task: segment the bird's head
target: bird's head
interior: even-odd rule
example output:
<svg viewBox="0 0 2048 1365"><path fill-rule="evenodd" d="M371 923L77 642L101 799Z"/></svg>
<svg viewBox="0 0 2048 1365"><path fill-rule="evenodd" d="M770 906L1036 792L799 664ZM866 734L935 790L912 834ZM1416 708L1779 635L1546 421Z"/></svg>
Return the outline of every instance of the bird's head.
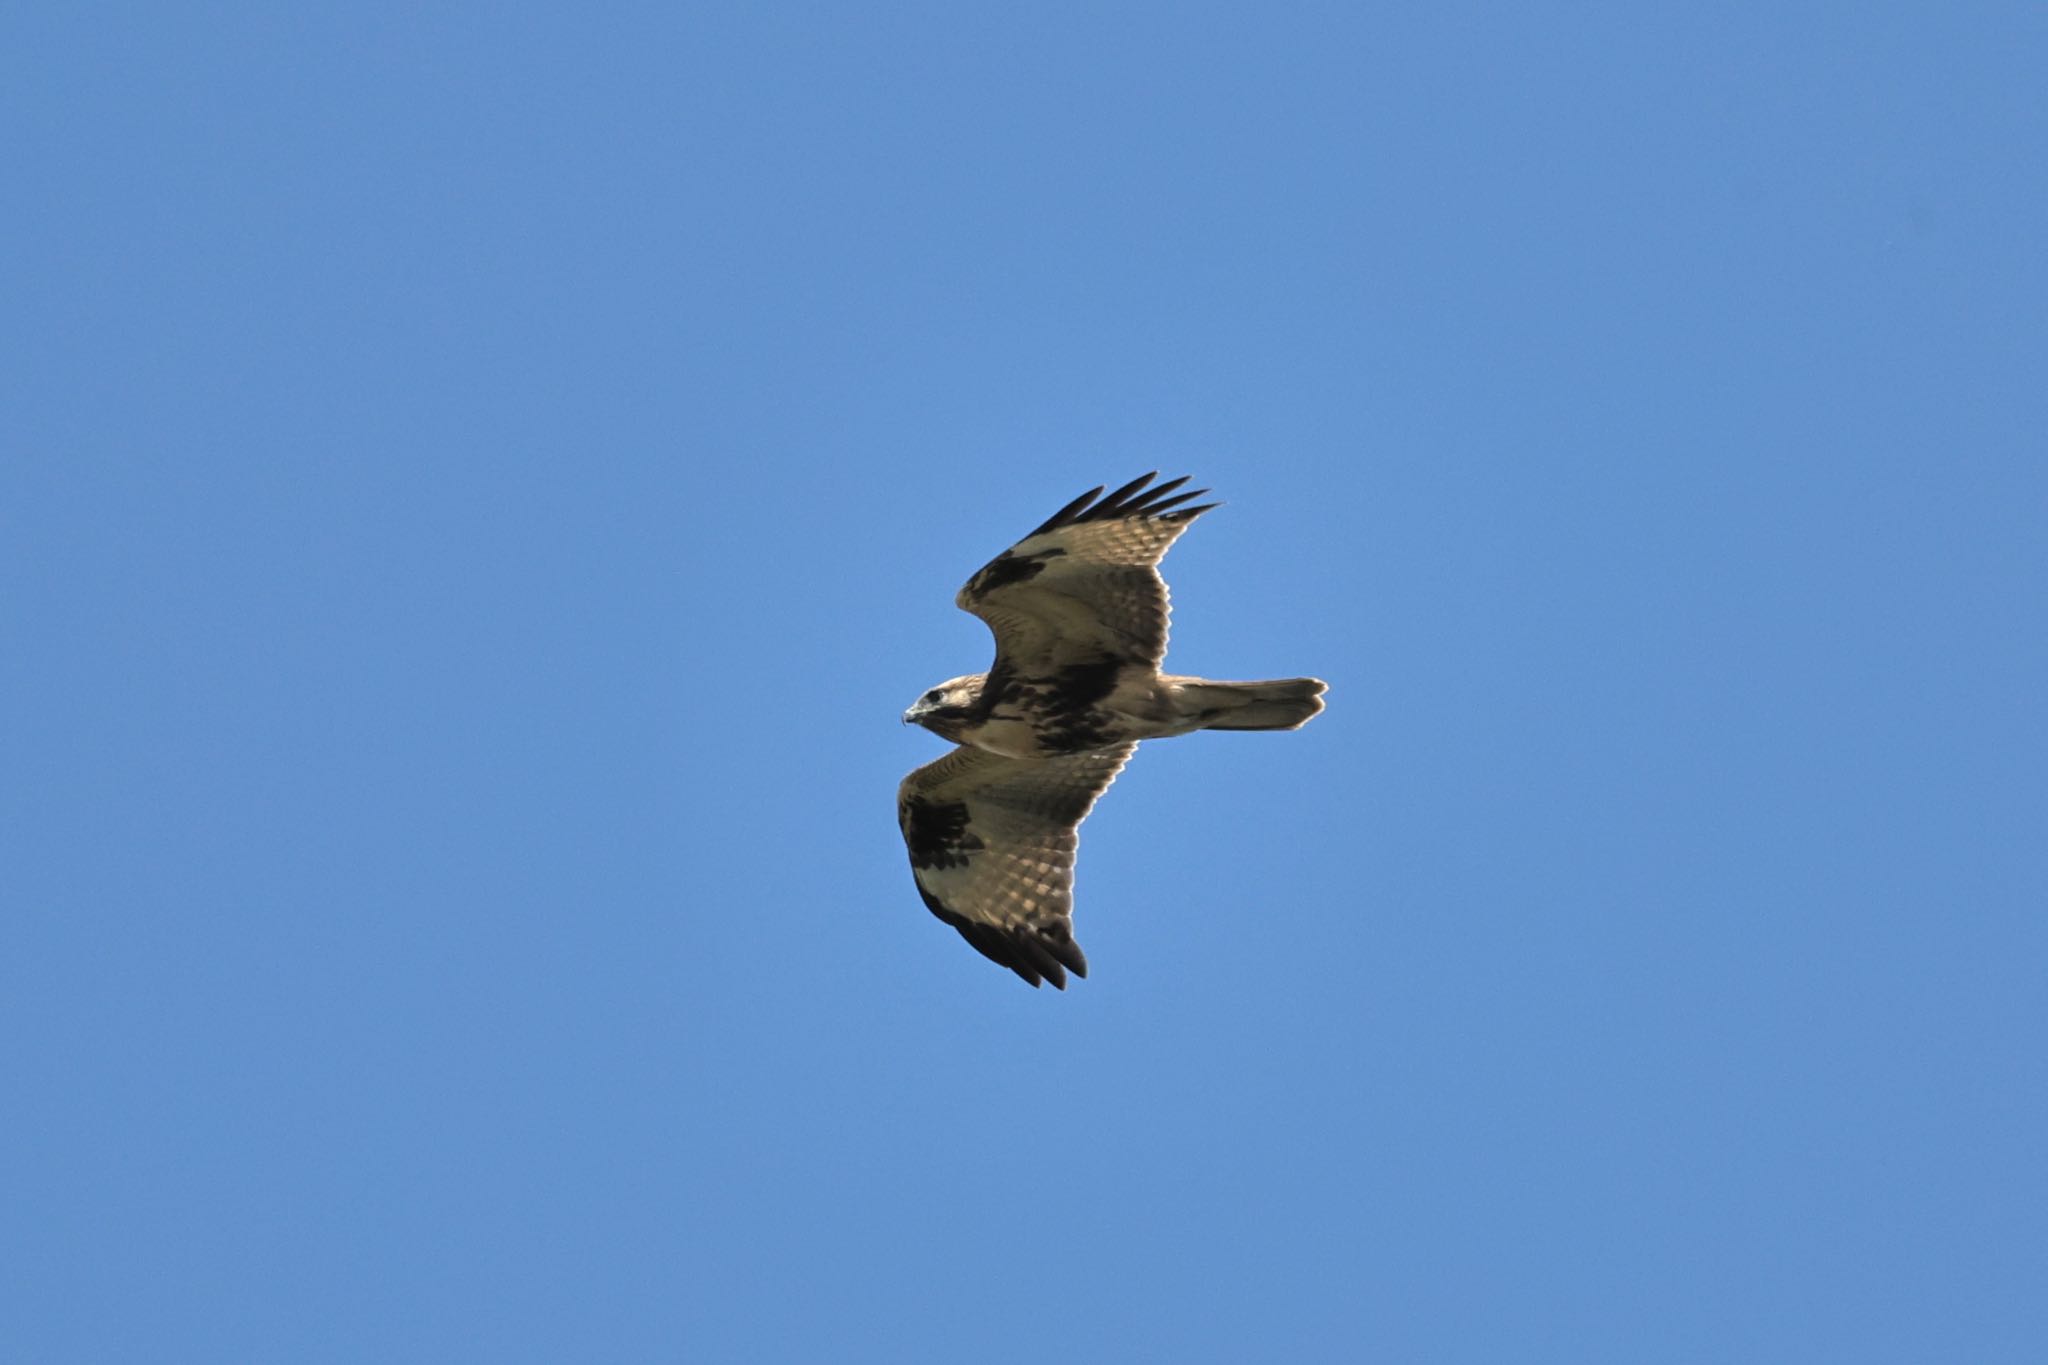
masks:
<svg viewBox="0 0 2048 1365"><path fill-rule="evenodd" d="M985 673L954 678L929 689L902 715L904 724L917 724L956 743L961 742L961 732L969 721L986 679Z"/></svg>

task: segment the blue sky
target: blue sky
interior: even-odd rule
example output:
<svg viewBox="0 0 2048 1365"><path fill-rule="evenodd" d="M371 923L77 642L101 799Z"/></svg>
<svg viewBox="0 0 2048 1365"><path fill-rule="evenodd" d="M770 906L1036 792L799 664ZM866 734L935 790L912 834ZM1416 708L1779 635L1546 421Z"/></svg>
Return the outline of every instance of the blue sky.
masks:
<svg viewBox="0 0 2048 1365"><path fill-rule="evenodd" d="M2044 688L2048 18L2038 6L113 6L24 4L0 20L0 339L1 1065L0 1337L34 1361L2034 1361L2048 1327ZM986 964L918 905L892 819L896 780L944 747L897 715L927 685L987 663L984 628L950 604L965 575L1080 490L1157 467L1225 498L1171 556L1179 671L1328 678L1330 710L1298 735L1208 734L1147 745L1085 829L1077 900L1092 976L1061 996Z"/></svg>

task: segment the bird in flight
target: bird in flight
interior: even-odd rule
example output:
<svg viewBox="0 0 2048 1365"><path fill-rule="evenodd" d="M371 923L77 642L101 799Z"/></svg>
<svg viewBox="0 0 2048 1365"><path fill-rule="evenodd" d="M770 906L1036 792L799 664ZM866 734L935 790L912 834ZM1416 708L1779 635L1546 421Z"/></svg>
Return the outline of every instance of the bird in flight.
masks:
<svg viewBox="0 0 2048 1365"><path fill-rule="evenodd" d="M1036 987L1044 980L1064 990L1068 972L1085 977L1088 963L1071 933L1072 891L1078 827L1141 741L1202 730L1292 730L1322 711L1325 683L1312 677L1228 683L1160 673L1168 638L1169 594L1156 566L1179 534L1214 503L1185 506L1208 490L1175 493L1186 477L1153 485L1151 472L1107 494L1100 486L1078 497L970 578L955 603L990 625L997 653L989 672L954 678L926 691L902 717L958 745L951 753L908 774L899 787L897 815L924 905L981 953Z"/></svg>

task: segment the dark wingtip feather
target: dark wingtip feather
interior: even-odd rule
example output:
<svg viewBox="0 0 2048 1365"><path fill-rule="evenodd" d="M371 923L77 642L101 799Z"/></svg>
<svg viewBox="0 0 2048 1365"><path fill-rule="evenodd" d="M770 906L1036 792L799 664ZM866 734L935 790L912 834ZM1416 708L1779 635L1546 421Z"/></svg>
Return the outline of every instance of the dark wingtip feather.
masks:
<svg viewBox="0 0 2048 1365"><path fill-rule="evenodd" d="M1016 956L1027 964L1031 970L1041 975L1057 989L1064 989L1066 984L1065 969L1054 951L1054 943L1028 926L1024 926L1007 931L1003 936Z"/></svg>
<svg viewBox="0 0 2048 1365"><path fill-rule="evenodd" d="M1180 493L1174 496L1153 502L1147 507L1150 515L1163 515L1170 509L1208 492L1205 487Z"/></svg>
<svg viewBox="0 0 2048 1365"><path fill-rule="evenodd" d="M1078 517L1098 495L1102 494L1105 486L1098 486L1080 495L1061 508L1031 533L1035 535L1061 526Z"/></svg>
<svg viewBox="0 0 2048 1365"><path fill-rule="evenodd" d="M1218 504L1213 503L1197 508L1170 511L1186 501L1208 492L1207 488L1175 493L1189 478L1186 474L1148 488L1158 471L1151 471L1105 494L1100 486L1072 501L1030 533L1036 535L1071 525L1127 518L1187 519Z"/></svg>
<svg viewBox="0 0 2048 1365"><path fill-rule="evenodd" d="M1061 991L1066 988L1066 972L1070 970L1078 977L1086 977L1086 959L1060 924L1058 936L1040 934L1027 928L1007 930L971 920L957 913L918 883L917 888L927 908L939 919L955 929L969 945L986 958L1010 970L1036 989L1045 980Z"/></svg>
<svg viewBox="0 0 2048 1365"><path fill-rule="evenodd" d="M1141 475L1118 488L1102 500L1102 507L1115 505L1142 489L1153 479L1157 477L1156 469Z"/></svg>

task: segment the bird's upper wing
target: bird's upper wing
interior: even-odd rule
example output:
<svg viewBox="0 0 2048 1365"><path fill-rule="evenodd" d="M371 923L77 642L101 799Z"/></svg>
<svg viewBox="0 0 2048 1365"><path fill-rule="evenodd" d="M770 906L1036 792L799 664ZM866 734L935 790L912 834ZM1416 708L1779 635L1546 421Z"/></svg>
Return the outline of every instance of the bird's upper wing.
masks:
<svg viewBox="0 0 2048 1365"><path fill-rule="evenodd" d="M1067 971L1086 976L1086 960L1071 934L1072 890L1078 826L1137 746L1128 743L1100 750L1035 760L1014 759L966 745L906 775L898 792L899 820L920 894L932 913L958 930L975 949L1037 987L1042 978L1063 989Z"/></svg>
<svg viewBox="0 0 2048 1365"><path fill-rule="evenodd" d="M1167 589L1155 566L1192 519L1217 504L1181 506L1207 489L1174 494L1185 476L1148 488L1155 474L1147 474L1104 496L1100 486L1079 497L975 574L957 595L956 604L986 621L998 641L995 672L1042 676L1077 661L1107 658L1158 667L1166 651L1169 609Z"/></svg>

